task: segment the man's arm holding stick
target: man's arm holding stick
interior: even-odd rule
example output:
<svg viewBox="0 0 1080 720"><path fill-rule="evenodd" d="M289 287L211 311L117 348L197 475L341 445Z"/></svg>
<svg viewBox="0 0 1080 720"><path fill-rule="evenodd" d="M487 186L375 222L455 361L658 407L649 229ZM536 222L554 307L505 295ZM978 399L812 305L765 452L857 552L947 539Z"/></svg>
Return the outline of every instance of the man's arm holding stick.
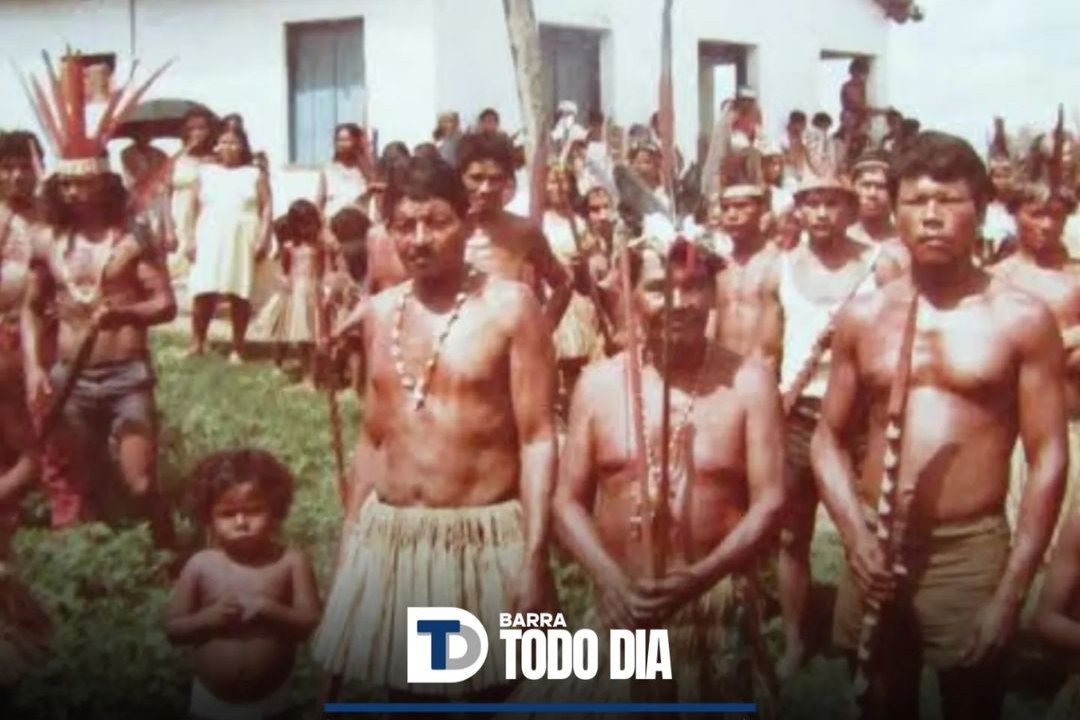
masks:
<svg viewBox="0 0 1080 720"><path fill-rule="evenodd" d="M881 546L867 526L861 503L855 492L855 475L850 455L840 441L853 415L860 389L853 344L858 319L846 310L842 310L837 319L832 345L832 364L826 392L822 404L821 417L811 441L811 461L821 497L840 534L855 580L864 594L884 599L890 590L892 579L886 567Z"/></svg>

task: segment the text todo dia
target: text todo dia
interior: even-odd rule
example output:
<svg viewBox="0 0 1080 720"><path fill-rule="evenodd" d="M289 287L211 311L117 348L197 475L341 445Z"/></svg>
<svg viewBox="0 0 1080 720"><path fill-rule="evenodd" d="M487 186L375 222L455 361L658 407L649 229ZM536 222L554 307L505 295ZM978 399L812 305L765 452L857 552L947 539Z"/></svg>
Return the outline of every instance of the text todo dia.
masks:
<svg viewBox="0 0 1080 720"><path fill-rule="evenodd" d="M568 630L562 613L534 613L522 614L500 613L499 636L504 646L505 675L507 680L565 680L573 676L584 681L594 679L601 669L600 634L590 629ZM479 672L488 656L488 632L475 616L460 608L414 608L408 608L408 683L461 683ZM607 632L606 666L611 680L672 680L672 673L668 634L664 629L612 629Z"/></svg>

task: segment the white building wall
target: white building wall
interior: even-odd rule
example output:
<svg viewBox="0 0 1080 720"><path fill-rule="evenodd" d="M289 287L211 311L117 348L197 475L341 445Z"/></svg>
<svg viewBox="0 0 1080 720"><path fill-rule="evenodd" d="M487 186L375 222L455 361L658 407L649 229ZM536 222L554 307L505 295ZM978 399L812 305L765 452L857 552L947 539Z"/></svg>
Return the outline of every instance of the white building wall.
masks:
<svg viewBox="0 0 1080 720"><path fill-rule="evenodd" d="M365 79L369 95L368 119L372 125L414 142L429 134L436 106L436 87L433 0L138 0L136 16L137 53L146 71L175 56L176 62L154 86L151 97L177 97L201 101L219 113L240 112L244 117L253 146L267 150L275 164L288 158L288 71L286 59L286 23L361 17L364 21ZM0 3L0 18L5 54L10 54L24 70L42 73L41 49L49 49L55 58L67 44L87 52L114 51L126 66L129 44L128 0L11 0ZM34 124L14 75L6 68L0 71L0 96L11 99L0 126Z"/></svg>
<svg viewBox="0 0 1080 720"><path fill-rule="evenodd" d="M364 21L365 79L369 95L368 120L379 131L381 144L396 138L412 144L429 139L438 110L457 109L468 124L484 106L496 107L511 132L521 124L501 0L138 0L136 11L137 54L148 68L175 56L177 61L151 93L157 97L183 97L201 101L218 111L243 113L254 145L267 151L276 166L288 158L288 101L285 26L291 22L362 17ZM733 42L756 46L749 67L751 83L757 87L770 133L778 134L790 109L816 110L820 52L826 50L884 56L889 24L871 0L675 0L673 17L673 63L677 142L691 156L698 136L698 42ZM539 22L605 31L601 66L604 110L624 126L645 121L656 108L662 0L535 0ZM0 3L0 29L5 51L26 70L41 71L40 50L47 47L57 56L66 43L88 52L113 50L123 62L129 51L128 0L6 0ZM2 126L35 126L12 72L0 69L0 97L8 98L0 120ZM882 103L887 66L880 59L875 72L874 99Z"/></svg>

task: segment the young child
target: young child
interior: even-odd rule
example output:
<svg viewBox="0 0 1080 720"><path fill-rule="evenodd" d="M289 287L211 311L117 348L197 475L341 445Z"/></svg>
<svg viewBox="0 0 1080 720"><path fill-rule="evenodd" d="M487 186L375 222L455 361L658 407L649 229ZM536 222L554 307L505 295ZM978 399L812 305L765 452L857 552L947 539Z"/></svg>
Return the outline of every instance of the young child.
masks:
<svg viewBox="0 0 1080 720"><path fill-rule="evenodd" d="M279 259L282 271L280 279L282 288L268 301L256 320L253 331L256 336L275 343L275 362L280 370L285 360L290 345L298 348L305 384L313 388L315 366L312 350L324 335L324 305L323 282L328 266L328 253L324 245L320 213L314 204L306 200L297 200L289 208L286 226L280 228L278 238L280 245Z"/></svg>
<svg viewBox="0 0 1080 720"><path fill-rule="evenodd" d="M193 487L199 521L210 530L213 546L196 554L186 564L174 589L165 630L171 642L192 647L195 674L189 715L206 720L282 718L289 709L291 677L298 645L306 641L320 618L321 604L311 564L302 552L282 546L275 535L290 508L294 478L273 455L257 449L235 449L210 454L194 470Z"/></svg>
<svg viewBox="0 0 1080 720"><path fill-rule="evenodd" d="M372 224L369 218L358 208L350 206L337 212L330 220L330 229L339 246L344 268L354 283L360 286L364 281L367 269L367 236Z"/></svg>

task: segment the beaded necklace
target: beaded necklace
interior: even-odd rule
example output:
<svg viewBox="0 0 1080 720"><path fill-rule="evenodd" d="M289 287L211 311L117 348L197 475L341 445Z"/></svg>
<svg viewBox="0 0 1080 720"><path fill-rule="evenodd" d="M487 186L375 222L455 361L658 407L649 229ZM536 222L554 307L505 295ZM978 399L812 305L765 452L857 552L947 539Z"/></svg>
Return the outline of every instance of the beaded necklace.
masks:
<svg viewBox="0 0 1080 720"><path fill-rule="evenodd" d="M470 267L462 288L456 295L454 305L445 326L435 341L431 356L424 365L422 376L418 378L408 373L405 366L401 342L402 329L404 321L405 307L414 294L414 282L410 281L406 289L401 295L397 306L392 336L391 352L394 360L395 369L404 390L412 396L415 409L419 410L425 403L432 376L444 343L460 314L462 308L469 295L468 288L479 275L475 268Z"/></svg>
<svg viewBox="0 0 1080 720"><path fill-rule="evenodd" d="M687 459L678 457L678 451L683 442L683 437L692 425L692 417L697 398L701 392L705 376L711 363L712 343L708 345L696 378L689 395L689 400L682 411L678 422L672 430L668 450L668 467L677 467L681 482L686 482ZM660 500L660 484L662 477L661 459L657 458L653 443L646 439L645 450L647 473L648 501L649 507L656 508ZM639 496L636 500L635 524L640 523L645 515L645 499ZM647 427L643 390L637 396L637 405L640 410L641 427ZM669 488L669 498L676 498L681 487L675 489ZM644 358L641 364L645 367Z"/></svg>

